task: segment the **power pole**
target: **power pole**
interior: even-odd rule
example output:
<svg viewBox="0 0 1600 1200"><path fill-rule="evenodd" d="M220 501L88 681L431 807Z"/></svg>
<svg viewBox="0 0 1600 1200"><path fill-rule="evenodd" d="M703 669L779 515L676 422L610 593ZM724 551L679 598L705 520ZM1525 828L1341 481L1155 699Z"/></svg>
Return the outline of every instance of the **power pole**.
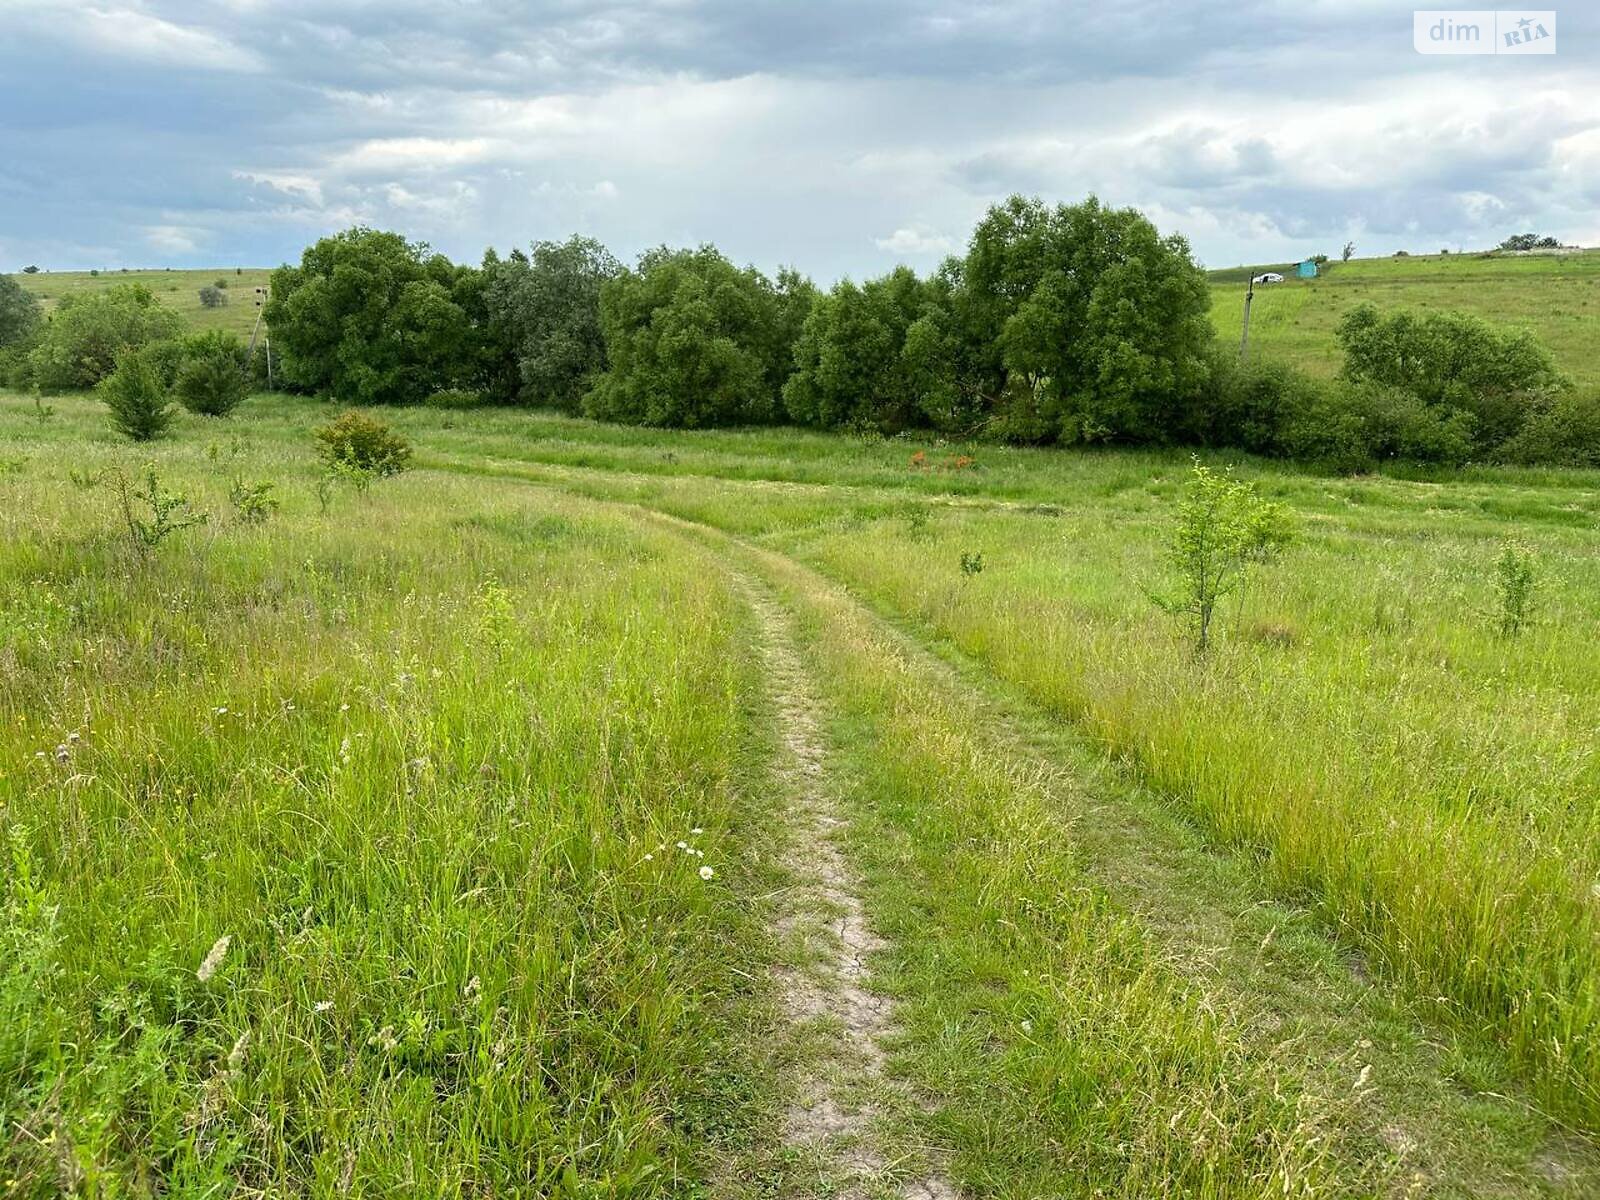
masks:
<svg viewBox="0 0 1600 1200"><path fill-rule="evenodd" d="M253 328L247 358L247 363L253 360L264 313L264 304L270 293L269 287L258 286L254 290L257 315ZM273 385L273 373L270 340L270 329L265 336L265 348L267 371L267 380L270 391Z"/></svg>
<svg viewBox="0 0 1600 1200"><path fill-rule="evenodd" d="M1249 327L1253 295L1254 274L1252 269L1248 284L1243 313L1242 332L1239 354L1240 363L1245 362L1247 355Z"/></svg>

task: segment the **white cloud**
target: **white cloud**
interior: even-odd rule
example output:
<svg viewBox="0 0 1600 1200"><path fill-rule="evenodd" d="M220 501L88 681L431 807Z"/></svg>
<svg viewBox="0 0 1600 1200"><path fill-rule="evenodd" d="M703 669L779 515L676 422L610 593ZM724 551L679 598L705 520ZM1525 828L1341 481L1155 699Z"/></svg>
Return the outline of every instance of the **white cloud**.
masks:
<svg viewBox="0 0 1600 1200"><path fill-rule="evenodd" d="M145 240L152 248L165 254L174 255L193 254L199 247L195 231L176 225L164 224L144 227Z"/></svg>
<svg viewBox="0 0 1600 1200"><path fill-rule="evenodd" d="M308 175L282 172L237 170L232 173L233 178L266 186L287 196L302 199L317 207L324 205L324 194L321 182Z"/></svg>
<svg viewBox="0 0 1600 1200"><path fill-rule="evenodd" d="M353 171L393 171L410 169L433 170L482 162L490 158L495 144L483 137L448 138L416 136L369 139L336 156L332 166Z"/></svg>
<svg viewBox="0 0 1600 1200"><path fill-rule="evenodd" d="M954 240L948 236L933 232L924 227L899 227L891 235L874 239L874 244L880 249L897 255L908 256L942 255L951 252L955 246Z"/></svg>
<svg viewBox="0 0 1600 1200"><path fill-rule="evenodd" d="M257 72L265 68L265 61L254 52L233 42L224 34L192 25L179 24L134 7L85 6L57 0L40 4L0 4L0 10L15 14L17 23L35 35L74 45L99 55L204 71L208 70Z"/></svg>

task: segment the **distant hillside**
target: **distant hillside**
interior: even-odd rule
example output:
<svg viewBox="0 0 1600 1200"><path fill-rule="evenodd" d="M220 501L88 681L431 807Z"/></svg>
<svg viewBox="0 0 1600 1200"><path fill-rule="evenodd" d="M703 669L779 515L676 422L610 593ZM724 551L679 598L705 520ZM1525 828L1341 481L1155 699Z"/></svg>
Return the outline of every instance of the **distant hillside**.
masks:
<svg viewBox="0 0 1600 1200"><path fill-rule="evenodd" d="M65 295L99 290L134 281L148 287L160 302L179 312L192 327L198 330L227 329L247 338L257 315L254 287L266 285L270 269L228 267L193 270L144 270L85 272L16 273L12 277L40 299L48 312ZM217 309L203 309L199 299L199 289L219 281L226 282L227 304Z"/></svg>
<svg viewBox="0 0 1600 1200"><path fill-rule="evenodd" d="M1353 260L1347 263L1330 263L1318 279L1300 280L1284 265L1242 266L1207 273L1212 285L1212 319L1222 339L1237 345L1247 278L1267 270L1279 270L1287 276L1284 283L1257 287L1251 322L1251 354L1287 360L1317 374L1333 374L1341 361L1333 333L1338 320L1353 306L1366 300L1382 308L1451 309L1470 312L1499 323L1529 328L1551 348L1561 366L1585 387L1600 386L1600 249L1550 256L1445 255Z"/></svg>

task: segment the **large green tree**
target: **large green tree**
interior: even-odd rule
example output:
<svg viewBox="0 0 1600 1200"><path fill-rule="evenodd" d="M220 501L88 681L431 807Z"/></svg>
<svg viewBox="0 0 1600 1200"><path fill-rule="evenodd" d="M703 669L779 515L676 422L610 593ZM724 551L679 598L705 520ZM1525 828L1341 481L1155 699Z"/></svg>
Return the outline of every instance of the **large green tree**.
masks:
<svg viewBox="0 0 1600 1200"><path fill-rule="evenodd" d="M890 433L925 421L919 401L918 374L905 355L907 332L923 313L925 286L908 267L899 267L889 275L859 286L846 279L813 303L794 348L795 370L782 390L785 406L791 418L801 423L823 427L869 428Z"/></svg>
<svg viewBox="0 0 1600 1200"><path fill-rule="evenodd" d="M63 297L41 332L29 359L33 378L39 389L49 392L88 388L113 373L119 354L180 335L184 324L177 313L159 304L150 289L138 284L121 284L98 293L70 294Z"/></svg>
<svg viewBox="0 0 1600 1200"><path fill-rule="evenodd" d="M491 333L483 271L458 265L395 233L357 228L320 240L304 252L299 266L283 266L273 273L265 316L288 383L310 391L326 391L347 404L416 403L445 388L496 391L504 377L499 361L505 357Z"/></svg>
<svg viewBox="0 0 1600 1200"><path fill-rule="evenodd" d="M601 321L610 365L585 398L584 409L591 416L638 424L693 427L767 421L776 415L778 390L793 352L785 342L785 320L798 296L784 296L754 267L737 268L710 245L691 250L656 249L643 254L636 269L624 270L601 288Z"/></svg>
<svg viewBox="0 0 1600 1200"><path fill-rule="evenodd" d="M990 210L972 236L955 305L965 335L978 343L972 354L998 399L1000 429L1015 436L1044 440L1167 440L1173 436L1180 403L1204 383L1213 333L1208 317L1210 299L1206 279L1181 235L1162 236L1138 210L1105 208L1097 199L1050 208L1037 200L1014 197Z"/></svg>
<svg viewBox="0 0 1600 1200"><path fill-rule="evenodd" d="M0 350L25 342L35 334L42 320L41 307L38 300L11 277L6 275L0 275Z"/></svg>
<svg viewBox="0 0 1600 1200"><path fill-rule="evenodd" d="M527 255L518 250L491 270L486 299L491 317L511 347L518 368L520 398L529 403L550 405L572 413L580 410L584 395L607 364L600 312L601 287L621 272L621 264L597 240L575 236L564 242L536 242Z"/></svg>

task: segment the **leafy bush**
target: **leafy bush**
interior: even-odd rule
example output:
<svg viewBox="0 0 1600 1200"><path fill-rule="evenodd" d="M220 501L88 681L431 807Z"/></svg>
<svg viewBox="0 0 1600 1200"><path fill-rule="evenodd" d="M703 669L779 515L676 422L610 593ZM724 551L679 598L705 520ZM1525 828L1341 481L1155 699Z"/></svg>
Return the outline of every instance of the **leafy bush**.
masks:
<svg viewBox="0 0 1600 1200"><path fill-rule="evenodd" d="M30 359L35 385L46 392L92 387L113 372L121 353L180 335L183 321L175 312L160 305L149 289L137 284L120 284L99 293L64 296L42 332Z"/></svg>
<svg viewBox="0 0 1600 1200"><path fill-rule="evenodd" d="M1532 551L1526 546L1514 540L1505 540L1495 566L1497 597L1499 602L1498 629L1503 637L1516 637L1529 621L1533 612L1536 581L1535 562Z"/></svg>
<svg viewBox="0 0 1600 1200"><path fill-rule="evenodd" d="M226 305L227 297L224 291L214 285L208 285L200 288L198 294L202 308L213 309Z"/></svg>
<svg viewBox="0 0 1600 1200"><path fill-rule="evenodd" d="M227 416L247 395L247 384L238 353L225 347L185 356L176 371L173 388L178 399L189 412L211 416Z"/></svg>
<svg viewBox="0 0 1600 1200"><path fill-rule="evenodd" d="M235 511L236 520L240 523L252 525L264 523L279 507L279 501L272 493L276 486L271 480L248 484L241 479L235 479L231 484L229 497Z"/></svg>
<svg viewBox="0 0 1600 1200"><path fill-rule="evenodd" d="M1570 467L1600 467L1600 395L1568 391L1552 397L1545 397L1533 402L1521 428L1500 447L1497 457L1504 462L1522 465L1544 465Z"/></svg>
<svg viewBox="0 0 1600 1200"><path fill-rule="evenodd" d="M210 515L193 509L184 494L167 491L162 485L154 465L147 465L142 486L131 481L120 471L113 472L112 481L117 491L119 504L131 542L142 558L168 537L187 528L207 523Z"/></svg>
<svg viewBox="0 0 1600 1200"><path fill-rule="evenodd" d="M412 451L407 439L385 423L359 411L349 410L315 432L319 453L331 468L348 468L377 475L391 475L406 470Z"/></svg>
<svg viewBox="0 0 1600 1200"><path fill-rule="evenodd" d="M1159 605L1188 623L1196 654L1204 654L1209 647L1216 607L1223 598L1242 588L1252 565L1273 555L1293 537L1291 514L1281 505L1260 499L1253 485L1237 480L1230 470L1218 473L1196 460L1178 510L1169 548L1169 560L1178 575L1178 589L1175 595L1154 597Z"/></svg>
<svg viewBox="0 0 1600 1200"><path fill-rule="evenodd" d="M149 441L166 432L172 420L172 402L154 347L127 349L119 355L115 370L101 382L97 392L110 411L111 423L118 432L135 441Z"/></svg>
<svg viewBox="0 0 1600 1200"><path fill-rule="evenodd" d="M1527 331L1501 328L1472 315L1453 312L1418 314L1402 311L1384 315L1368 303L1350 311L1339 324L1336 334L1345 353L1343 373L1347 379L1372 382L1406 391L1430 407L1452 410L1471 416L1473 452L1486 456L1517 434L1533 402L1569 387L1548 350Z"/></svg>

